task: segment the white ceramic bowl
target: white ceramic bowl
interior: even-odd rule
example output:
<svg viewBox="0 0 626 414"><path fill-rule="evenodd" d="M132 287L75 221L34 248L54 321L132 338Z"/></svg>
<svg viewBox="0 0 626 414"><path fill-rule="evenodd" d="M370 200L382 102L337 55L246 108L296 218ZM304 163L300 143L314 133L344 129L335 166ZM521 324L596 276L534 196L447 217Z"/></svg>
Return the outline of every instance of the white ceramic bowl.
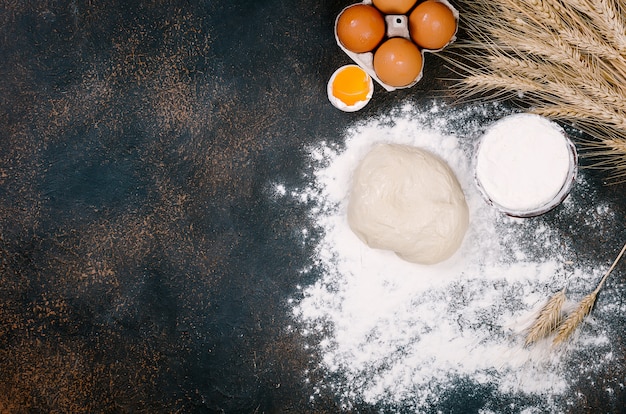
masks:
<svg viewBox="0 0 626 414"><path fill-rule="evenodd" d="M575 146L558 124L538 115L523 113L508 116L496 122L489 127L479 141L474 161L475 165L475 180L480 191L489 204L506 214L515 217L531 217L543 214L558 206L568 195L577 175L578 157Z"/></svg>

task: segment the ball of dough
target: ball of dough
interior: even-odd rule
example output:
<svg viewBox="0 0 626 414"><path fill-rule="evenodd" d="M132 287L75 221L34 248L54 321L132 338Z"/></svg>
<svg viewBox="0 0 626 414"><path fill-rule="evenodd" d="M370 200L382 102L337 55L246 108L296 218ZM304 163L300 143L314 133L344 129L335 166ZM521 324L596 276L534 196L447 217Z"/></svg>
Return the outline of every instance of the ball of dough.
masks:
<svg viewBox="0 0 626 414"><path fill-rule="evenodd" d="M419 264L435 264L452 256L461 244L469 223L469 211L463 192L453 172L445 162L435 155L425 150L405 145L391 144L379 144L370 151L355 170L348 207L348 222L353 232L370 247L394 251L402 259Z"/></svg>

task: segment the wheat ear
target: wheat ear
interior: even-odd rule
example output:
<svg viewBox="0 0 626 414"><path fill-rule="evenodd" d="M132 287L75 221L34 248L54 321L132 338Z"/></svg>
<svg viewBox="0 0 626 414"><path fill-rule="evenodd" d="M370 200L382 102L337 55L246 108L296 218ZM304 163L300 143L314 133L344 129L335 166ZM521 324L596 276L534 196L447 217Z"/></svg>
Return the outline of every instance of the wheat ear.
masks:
<svg viewBox="0 0 626 414"><path fill-rule="evenodd" d="M528 330L525 341L525 346L528 346L549 335L560 325L562 318L562 306L566 299L565 290L564 289L553 295L541 309L538 314L533 324Z"/></svg>
<svg viewBox="0 0 626 414"><path fill-rule="evenodd" d="M626 250L626 244L625 244L612 265L602 278L594 291L584 297L580 302L578 306L563 322L558 328L556 336L553 341L553 345L556 346L564 342L570 337L580 324L591 311L595 303L598 294L608 277L619 261Z"/></svg>

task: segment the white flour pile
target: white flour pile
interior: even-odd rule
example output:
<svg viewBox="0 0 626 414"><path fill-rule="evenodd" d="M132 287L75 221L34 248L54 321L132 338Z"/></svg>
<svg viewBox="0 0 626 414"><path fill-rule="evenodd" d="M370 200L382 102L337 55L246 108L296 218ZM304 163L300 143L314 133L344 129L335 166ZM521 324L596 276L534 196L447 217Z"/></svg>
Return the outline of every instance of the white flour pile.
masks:
<svg viewBox="0 0 626 414"><path fill-rule="evenodd" d="M557 202L561 200L560 193L565 194L562 187L572 180L575 170L573 166L575 158L559 125L545 118L532 114L517 114L501 119L488 128L481 140L476 157L476 177L489 197L506 211L519 213L515 215L527 217L538 211L546 211Z"/></svg>
<svg viewBox="0 0 626 414"><path fill-rule="evenodd" d="M511 401L510 412L518 412L515 401L519 401L525 412L558 411L562 404L576 404L567 373L567 351L547 352L548 344L525 349L519 332L533 311L553 293L567 286L570 291L590 291L606 268L583 269L571 261L575 254L562 246L560 233L539 219L514 219L503 216L484 202L475 186L471 164L475 139L484 126L475 121L486 109L493 110L493 106L455 111L435 104L426 110L418 110L408 105L389 116L354 126L345 133L345 149L323 143L311 151L312 160L317 167L309 188L289 190L279 183L275 184L275 197L294 197L313 206L311 212L324 235L317 245L315 270L320 272L317 283L303 288L303 298L293 301L294 327L307 336L311 348L321 355L325 380L315 385L312 401L317 393L332 393L342 400L346 409L361 403L420 411L436 408L442 393L453 391L460 382L490 389L501 396L500 401ZM402 261L394 253L370 249L353 234L347 224L346 209L352 172L362 158L376 142L389 142L419 146L441 156L454 170L465 193L470 211L470 227L460 250L448 261L432 266L422 266ZM609 340L587 323L567 350L584 347L602 355L597 365L610 364L612 357ZM565 219L582 219L589 216L568 199L562 209ZM593 213L598 223L611 216L610 208L599 206ZM499 411L486 402L481 412ZM580 177L576 186L585 187Z"/></svg>

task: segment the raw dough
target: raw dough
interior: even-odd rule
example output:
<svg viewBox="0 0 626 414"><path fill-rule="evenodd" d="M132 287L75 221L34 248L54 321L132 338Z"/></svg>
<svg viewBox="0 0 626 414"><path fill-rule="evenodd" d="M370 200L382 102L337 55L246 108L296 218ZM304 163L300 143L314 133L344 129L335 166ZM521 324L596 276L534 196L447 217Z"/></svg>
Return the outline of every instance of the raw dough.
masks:
<svg viewBox="0 0 626 414"><path fill-rule="evenodd" d="M452 256L461 244L469 223L468 207L462 190L454 174L445 162L435 155L425 150L405 145L391 144L379 144L370 151L355 170L348 207L348 222L353 232L370 247L394 251L399 256L408 261L423 264L435 264Z"/></svg>

